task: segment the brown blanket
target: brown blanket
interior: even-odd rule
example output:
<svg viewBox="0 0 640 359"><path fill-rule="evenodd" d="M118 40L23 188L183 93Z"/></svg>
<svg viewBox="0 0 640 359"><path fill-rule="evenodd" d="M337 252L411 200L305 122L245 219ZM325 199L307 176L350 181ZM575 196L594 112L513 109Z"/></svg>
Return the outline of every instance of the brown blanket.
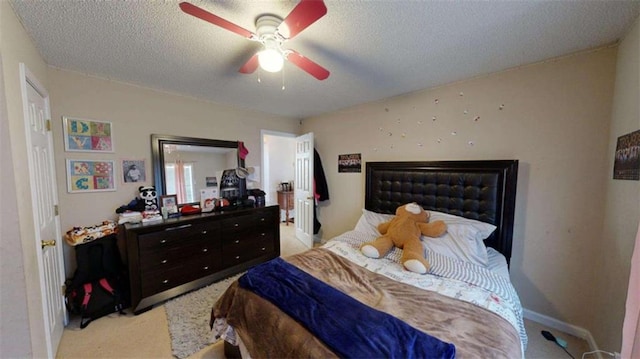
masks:
<svg viewBox="0 0 640 359"><path fill-rule="evenodd" d="M518 333L510 323L496 314L474 305L392 280L379 274L373 273L325 249L317 248L285 259L287 261L337 289L350 295L368 306L388 313L406 322L410 325L441 340L455 345L458 358L521 358L520 340ZM252 357L256 358L273 357L286 358L299 358L303 357L320 358L336 357L334 353L297 322L282 312L275 306L252 292L242 289L235 281L214 306L211 319L225 317L228 323L236 330Z"/></svg>

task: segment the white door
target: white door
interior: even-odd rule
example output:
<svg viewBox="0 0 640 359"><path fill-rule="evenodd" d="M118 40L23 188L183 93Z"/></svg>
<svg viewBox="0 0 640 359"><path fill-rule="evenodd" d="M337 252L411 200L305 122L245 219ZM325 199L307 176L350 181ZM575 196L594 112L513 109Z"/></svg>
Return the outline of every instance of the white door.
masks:
<svg viewBox="0 0 640 359"><path fill-rule="evenodd" d="M314 202L314 137L313 133L308 133L296 138L296 142L294 194L295 201L294 208L296 215L295 223L296 231L296 237L309 248L313 247Z"/></svg>
<svg viewBox="0 0 640 359"><path fill-rule="evenodd" d="M53 151L53 142L50 117L49 99L46 91L26 68L21 63L23 101L25 113L26 135L26 142L29 150L28 157L34 221L37 260L40 273L40 284L42 296L44 317L42 319L45 330L48 358L54 358L60 341L66 320L66 311L62 290L64 282L63 243L61 239L60 223L57 208L58 203Z"/></svg>

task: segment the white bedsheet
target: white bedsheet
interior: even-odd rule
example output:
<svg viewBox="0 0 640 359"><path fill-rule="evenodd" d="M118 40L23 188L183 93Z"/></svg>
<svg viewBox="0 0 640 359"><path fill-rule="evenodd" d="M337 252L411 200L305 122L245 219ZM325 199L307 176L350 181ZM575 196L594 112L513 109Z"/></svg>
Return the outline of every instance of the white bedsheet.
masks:
<svg viewBox="0 0 640 359"><path fill-rule="evenodd" d="M524 353L528 340L524 326L523 311L519 298L509 279L508 273L503 273L506 260L502 255L503 265L499 253L493 253L494 261L493 266L495 271L466 262L459 261L433 252L426 253L426 257L431 265L430 272L424 275L411 272L404 269L400 262L402 251L395 247L381 259L375 259L364 256L359 250L360 245L373 239L371 235L358 231L348 231L334 238L321 246L371 271L401 282L426 290L435 291L441 294L477 305L498 314L512 324L520 334L522 354Z"/></svg>

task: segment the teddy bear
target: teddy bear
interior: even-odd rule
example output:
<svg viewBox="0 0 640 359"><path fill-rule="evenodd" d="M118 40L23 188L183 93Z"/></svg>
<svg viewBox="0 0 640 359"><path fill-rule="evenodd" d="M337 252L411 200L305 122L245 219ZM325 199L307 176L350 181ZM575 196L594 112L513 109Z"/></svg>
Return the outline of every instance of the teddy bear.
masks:
<svg viewBox="0 0 640 359"><path fill-rule="evenodd" d="M158 210L157 192L154 186L139 186L139 194L140 198L144 201L144 211L151 211Z"/></svg>
<svg viewBox="0 0 640 359"><path fill-rule="evenodd" d="M424 256L424 250L420 238L421 235L432 237L439 237L447 232L447 227L445 222L440 220L429 223L430 214L414 201L397 208L396 215L391 221L378 224L378 231L383 235L371 242L364 243L360 248L363 254L371 258L379 258L383 256L391 250L393 246L403 249L401 262L407 270L421 274L425 274L429 268L429 264Z"/></svg>

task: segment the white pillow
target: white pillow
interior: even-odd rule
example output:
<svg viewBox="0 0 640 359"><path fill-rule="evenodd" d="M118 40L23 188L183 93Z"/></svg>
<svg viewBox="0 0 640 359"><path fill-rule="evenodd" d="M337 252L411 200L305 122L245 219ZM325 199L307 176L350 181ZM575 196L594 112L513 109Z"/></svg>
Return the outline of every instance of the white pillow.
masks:
<svg viewBox="0 0 640 359"><path fill-rule="evenodd" d="M430 217L429 221L442 220L449 224L468 226L472 228L476 235L476 239L481 241L487 238L494 232L497 227L495 225L477 220L472 219L436 211L430 211Z"/></svg>
<svg viewBox="0 0 640 359"><path fill-rule="evenodd" d="M487 267L489 262L486 247L483 240L492 234L496 227L488 223L435 211L430 211L431 215L429 221L443 220L447 225L447 233L440 237L434 238L422 236L423 246L427 249L449 257L455 259L472 263L483 267Z"/></svg>
<svg viewBox="0 0 640 359"><path fill-rule="evenodd" d="M363 232L368 234L371 236L377 237L381 235L377 229L379 224L385 222L390 221L396 215L388 214L384 214L378 213L363 209L362 214L356 225L354 229L357 231Z"/></svg>
<svg viewBox="0 0 640 359"><path fill-rule="evenodd" d="M447 224L447 232L442 236L437 238L433 238L425 236L421 237L424 248L452 258L468 262L485 267L488 267L488 260L487 251L483 241L486 238L497 228L493 225L488 223L453 215L435 211L429 211L431 216L429 221L442 220ZM376 227L381 223L389 221L395 216L390 214L382 214L363 209L362 214L354 229L357 231L363 232L373 237L381 236Z"/></svg>

